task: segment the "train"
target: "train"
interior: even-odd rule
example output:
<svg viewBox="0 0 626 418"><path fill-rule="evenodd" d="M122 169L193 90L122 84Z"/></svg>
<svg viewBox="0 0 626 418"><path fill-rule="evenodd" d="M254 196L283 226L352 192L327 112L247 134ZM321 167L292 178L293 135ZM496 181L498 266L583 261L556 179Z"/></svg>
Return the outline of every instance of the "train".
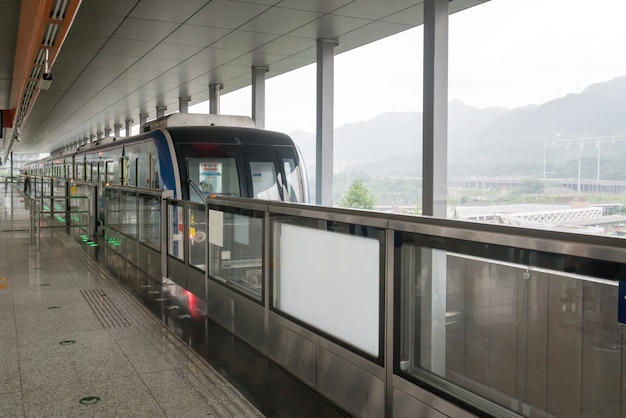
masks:
<svg viewBox="0 0 626 418"><path fill-rule="evenodd" d="M308 203L309 197L305 165L297 146L287 134L257 128L250 117L238 116L175 113L144 124L139 135L125 138L105 137L65 153L53 155L23 167L23 174L31 176L97 183L101 190L103 185L120 185L173 191L174 198L202 202L210 195L219 195L303 203Z"/></svg>

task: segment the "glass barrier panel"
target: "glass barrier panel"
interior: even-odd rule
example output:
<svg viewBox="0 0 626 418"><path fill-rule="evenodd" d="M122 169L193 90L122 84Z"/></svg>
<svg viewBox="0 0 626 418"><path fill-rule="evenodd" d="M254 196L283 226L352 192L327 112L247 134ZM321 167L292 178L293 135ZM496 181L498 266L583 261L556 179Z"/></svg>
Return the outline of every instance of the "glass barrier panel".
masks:
<svg viewBox="0 0 626 418"><path fill-rule="evenodd" d="M117 229L119 229L120 221L120 193L118 190L106 189L106 215L107 227ZM73 203L80 203L82 199L76 199Z"/></svg>
<svg viewBox="0 0 626 418"><path fill-rule="evenodd" d="M189 252L189 264L203 271L206 271L205 259L207 248L207 240L206 242L207 234L206 210L204 205L196 205L190 202L188 211L190 243Z"/></svg>
<svg viewBox="0 0 626 418"><path fill-rule="evenodd" d="M66 194L66 184L65 180L59 179L54 179L53 182L54 182L53 195L56 196L65 196Z"/></svg>
<svg viewBox="0 0 626 418"><path fill-rule="evenodd" d="M161 240L161 199L157 196L145 196L139 195L139 223L138 227L139 231L139 241L144 244L160 252Z"/></svg>
<svg viewBox="0 0 626 418"><path fill-rule="evenodd" d="M225 212L209 209L209 277L257 301L262 301L263 277L263 265L262 261L263 249L263 213L240 209L233 209L233 212Z"/></svg>
<svg viewBox="0 0 626 418"><path fill-rule="evenodd" d="M327 225L327 221L322 221L322 228L297 225L274 220L273 227L273 307L278 310L362 351L377 359L381 353L380 343L382 334L381 317L381 291L384 275L384 230L355 225L342 224L344 231L338 232L337 224Z"/></svg>
<svg viewBox="0 0 626 418"><path fill-rule="evenodd" d="M180 260L184 260L184 243L183 239L184 231L184 216L183 207L173 202L168 202L168 254Z"/></svg>
<svg viewBox="0 0 626 418"><path fill-rule="evenodd" d="M137 197L135 193L131 192L122 191L120 196L119 223L119 231L128 236L137 239Z"/></svg>
<svg viewBox="0 0 626 418"><path fill-rule="evenodd" d="M396 267L396 283L400 309L400 357L395 365L396 372L410 379L425 381L471 403L473 398L466 391L523 416L586 416L583 411L594 411L595 416L623 416L622 374L625 366L624 327L617 322L618 283L598 277L594 272L596 260L579 259L573 263L571 257L554 254L531 254L530 260L551 259L551 263L562 266L559 271L530 265L465 255L419 245L419 239L405 233ZM509 254L521 257L523 250L509 248ZM602 269L602 277L607 274L606 265Z"/></svg>

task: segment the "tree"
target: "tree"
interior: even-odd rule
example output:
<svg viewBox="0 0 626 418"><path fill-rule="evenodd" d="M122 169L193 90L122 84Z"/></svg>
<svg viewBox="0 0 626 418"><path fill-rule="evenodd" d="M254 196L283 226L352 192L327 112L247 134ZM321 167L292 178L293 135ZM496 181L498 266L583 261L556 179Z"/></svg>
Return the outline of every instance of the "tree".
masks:
<svg viewBox="0 0 626 418"><path fill-rule="evenodd" d="M369 209L373 209L375 203L375 199L373 195L363 184L362 179L356 179L351 185L346 193L343 197L340 203L340 206L348 208Z"/></svg>

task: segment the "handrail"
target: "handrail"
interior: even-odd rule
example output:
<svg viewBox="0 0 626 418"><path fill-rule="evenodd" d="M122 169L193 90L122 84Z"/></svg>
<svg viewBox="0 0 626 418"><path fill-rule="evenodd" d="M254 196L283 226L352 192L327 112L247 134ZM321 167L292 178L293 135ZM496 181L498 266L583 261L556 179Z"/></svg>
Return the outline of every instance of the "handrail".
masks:
<svg viewBox="0 0 626 418"><path fill-rule="evenodd" d="M210 196L207 200L208 205L220 205L263 210L267 209L271 214L299 216L331 221L351 223L425 235L445 240L454 239L494 245L499 245L533 251L575 256L612 262L623 263L626 259L626 242L623 238L582 234L567 232L503 225L417 216L375 212L363 210L318 206L222 196Z"/></svg>

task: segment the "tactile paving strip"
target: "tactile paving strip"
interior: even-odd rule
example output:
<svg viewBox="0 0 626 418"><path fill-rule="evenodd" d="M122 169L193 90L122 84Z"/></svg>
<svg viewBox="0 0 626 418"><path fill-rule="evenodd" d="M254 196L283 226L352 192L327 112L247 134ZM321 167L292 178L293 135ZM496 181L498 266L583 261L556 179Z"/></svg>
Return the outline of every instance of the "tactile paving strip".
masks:
<svg viewBox="0 0 626 418"><path fill-rule="evenodd" d="M100 289L89 289L85 290L81 290L81 293L86 300L92 310L103 327L104 328L119 328L131 326L131 324L115 301L110 298L104 290Z"/></svg>

